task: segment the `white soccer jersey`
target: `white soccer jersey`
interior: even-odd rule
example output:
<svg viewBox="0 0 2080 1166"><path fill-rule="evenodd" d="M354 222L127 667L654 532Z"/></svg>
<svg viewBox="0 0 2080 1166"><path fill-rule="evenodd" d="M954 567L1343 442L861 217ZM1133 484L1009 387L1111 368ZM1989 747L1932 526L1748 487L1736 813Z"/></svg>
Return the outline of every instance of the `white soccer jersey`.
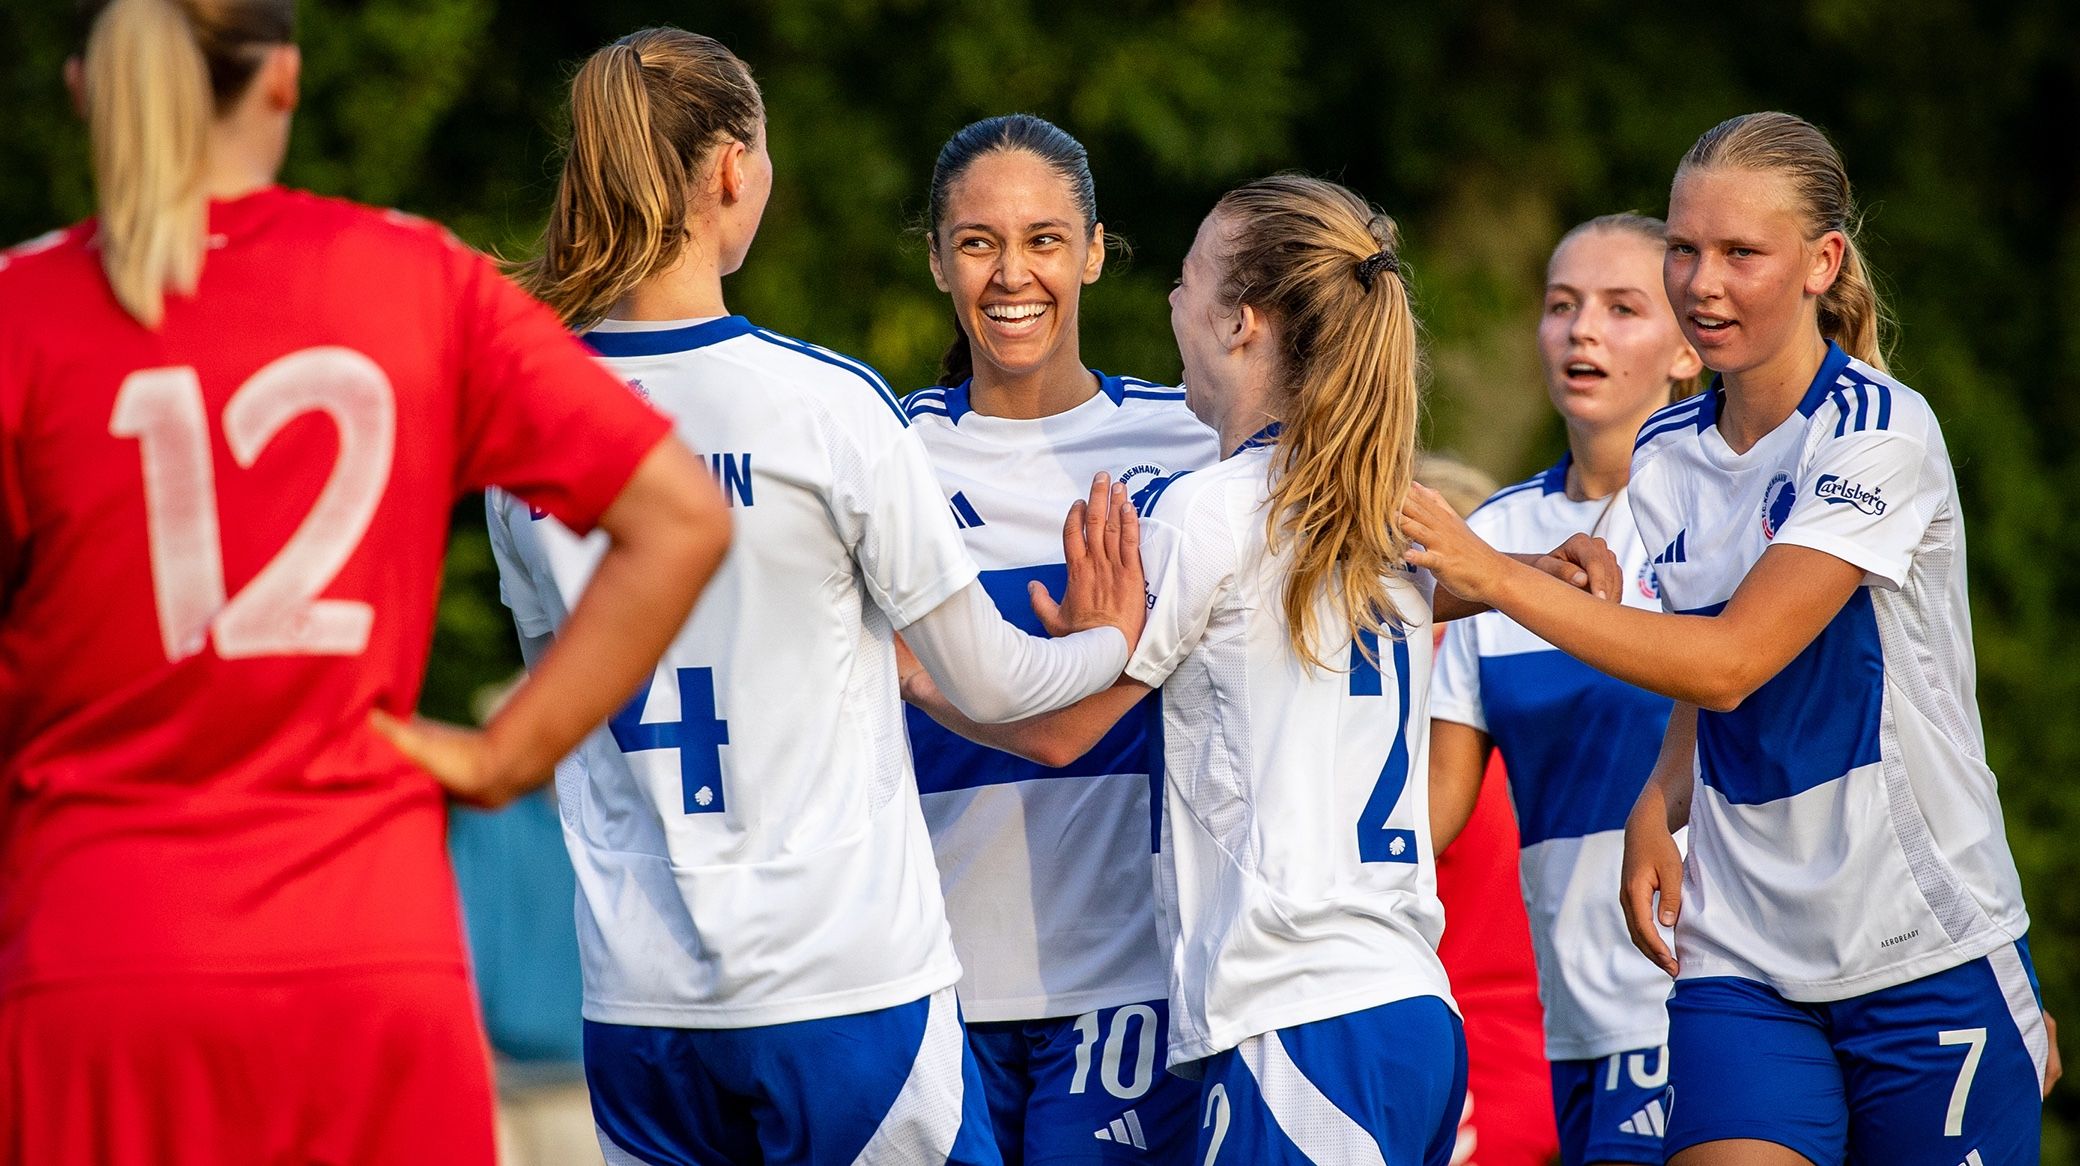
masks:
<svg viewBox="0 0 2080 1166"><path fill-rule="evenodd" d="M1965 963L2018 940L2028 923L1985 751L1976 702L1961 509L1943 435L1923 396L1833 347L1796 412L1744 453L1734 453L1716 428L1721 395L1717 388L1656 414L1643 429L1633 458L1632 504L1672 612L1717 613L1772 541L1818 549L1865 570L1865 583L1808 648L1731 713L1701 712L1678 953L1684 978L1733 975L1766 982L1791 1000L1827 1001L1868 993Z"/></svg>
<svg viewBox="0 0 2080 1166"><path fill-rule="evenodd" d="M1126 715L1085 757L1056 770L967 741L913 709L908 720L919 782L964 978L959 988L965 1016L977 1022L1057 1017L1163 997L1168 985L1150 878L1152 841L1148 724L1155 712L1152 700ZM929 453L967 547L982 567L981 581L1009 621L1035 633L1041 630L1028 601L1027 582L1038 579L1059 596L1067 573L1061 555L1062 516L1101 470L1134 490L1171 473L1208 466L1218 460L1218 437L1185 409L1182 390L1100 374L1101 393L1060 415L1028 420L984 416L969 409L967 387L920 389L902 402Z"/></svg>
<svg viewBox="0 0 2080 1166"><path fill-rule="evenodd" d="M1671 708L1671 701L1618 681L1557 650L1498 611L1447 624L1433 685L1430 716L1487 732L1504 758L1521 837L1520 871L1538 966L1548 1059L1581 1060L1664 1044L1669 977L1631 946L1617 896L1625 822L1656 759ZM1624 604L1660 610L1658 583L1624 498L1572 501L1564 491L1569 457L1547 471L1495 494L1468 521L1487 543L1505 552L1544 552L1578 531L1593 531L1607 541L1625 574ZM1449 926L1479 928L1482 921L1452 918Z"/></svg>
<svg viewBox="0 0 2080 1166"><path fill-rule="evenodd" d="M644 691L558 770L563 825L579 881L578 918L587 1018L614 1024L730 1029L857 1013L921 999L959 978L909 762L897 685L891 630L920 618L975 578L976 568L961 545L925 456L892 394L867 366L728 317L680 327L605 323L585 338L617 373L678 422L681 434L704 456L733 511L733 548ZM504 593L524 634L543 636L561 622L605 548L501 496L490 515Z"/></svg>
<svg viewBox="0 0 2080 1166"><path fill-rule="evenodd" d="M1428 994L1452 1002L1435 946L1444 925L1427 823L1428 695L1432 658L1428 573L1394 576L1389 585L1407 635L1377 637L1373 665L1348 638L1327 646L1328 669L1305 670L1290 646L1281 605L1289 555L1269 553L1266 526L1270 448L1254 442L1213 468L1168 480L1149 492L1142 547L1153 606L1127 675L1161 688L1164 784L1158 890L1171 957L1171 1066L1178 1066L1233 1047L1250 1036ZM1329 630L1339 625L1325 598L1320 617Z"/></svg>

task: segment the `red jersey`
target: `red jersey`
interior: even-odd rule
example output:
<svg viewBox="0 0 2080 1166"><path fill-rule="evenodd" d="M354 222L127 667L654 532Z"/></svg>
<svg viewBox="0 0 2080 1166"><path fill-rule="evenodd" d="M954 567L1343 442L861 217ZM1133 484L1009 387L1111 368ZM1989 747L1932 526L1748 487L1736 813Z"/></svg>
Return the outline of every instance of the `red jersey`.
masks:
<svg viewBox="0 0 2080 1166"><path fill-rule="evenodd" d="M1519 879L1519 835L1500 752L1491 750L1477 804L1460 834L1437 858L1438 895L1446 911L1446 928L1438 949L1463 1015L1468 1050L1471 1135L1462 1124L1461 1149L1472 1153L1455 1159L1476 1166L1544 1166L1558 1155L1558 1138L1531 937Z"/></svg>
<svg viewBox="0 0 2080 1166"><path fill-rule="evenodd" d="M142 328L112 297L86 224L0 258L0 993L78 976L284 970L461 961L460 930L444 854L441 792L367 727L371 707L407 715L415 706L429 645L451 506L462 493L496 483L580 530L589 529L669 426L595 364L549 313L433 224L278 187L210 206L210 246L195 296L169 295L161 328Z"/></svg>

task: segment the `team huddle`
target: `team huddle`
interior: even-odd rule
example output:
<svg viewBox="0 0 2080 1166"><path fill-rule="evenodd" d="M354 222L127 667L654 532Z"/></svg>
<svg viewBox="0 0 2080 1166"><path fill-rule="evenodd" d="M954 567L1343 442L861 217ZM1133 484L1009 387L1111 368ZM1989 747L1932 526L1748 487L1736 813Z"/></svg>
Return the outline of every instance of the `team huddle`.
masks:
<svg viewBox="0 0 2080 1166"><path fill-rule="evenodd" d="M1078 344L1079 294L1103 274L1107 240L1084 147L1057 125L1016 113L962 127L938 154L928 194L928 263L955 319L941 383L899 396L867 364L729 313L721 280L747 262L773 182L762 95L747 65L710 37L648 28L594 53L571 81L572 134L539 254L507 276L431 224L276 186L299 80L291 0L101 0L68 77L93 136L98 217L0 256L0 1163L491 1162L491 1087L441 835L446 800L496 806L553 780L577 885L586 1073L602 1152L612 1164L1450 1163L1467 1099L1468 1042L1438 946L1445 927L1435 857L1468 823L1492 751L1508 767L1564 1163L2035 1163L2042 1092L2057 1071L1978 715L1958 487L1929 402L1891 376L1842 160L1820 130L1786 113L1740 115L1707 131L1675 167L1667 219L1614 213L1575 227L1552 252L1537 342L1569 454L1465 517L1417 482L1418 332L1393 219L1335 182L1281 174L1227 192L1201 222L1170 298L1180 386L1089 368ZM481 731L414 721L451 505L477 489L530 676Z"/></svg>

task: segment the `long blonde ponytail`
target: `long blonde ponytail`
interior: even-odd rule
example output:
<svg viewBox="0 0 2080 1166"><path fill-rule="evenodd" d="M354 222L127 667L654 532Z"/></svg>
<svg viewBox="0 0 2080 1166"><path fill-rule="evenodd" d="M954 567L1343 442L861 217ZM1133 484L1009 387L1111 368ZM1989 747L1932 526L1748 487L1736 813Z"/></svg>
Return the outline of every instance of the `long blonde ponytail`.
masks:
<svg viewBox="0 0 2080 1166"><path fill-rule="evenodd" d="M652 28L633 33L594 53L579 70L571 86L571 134L552 209L537 256L513 269L521 284L555 310L568 326L581 331L599 320L645 279L670 267L684 252L695 170L714 148L733 138L751 145L761 131L764 117L761 95L744 63L713 38L672 28Z"/></svg>
<svg viewBox="0 0 2080 1166"><path fill-rule="evenodd" d="M86 13L91 21L83 55L84 95L91 137L101 261L116 299L139 322L154 328L163 320L166 291L193 294L200 276L206 242L206 151L211 122L221 109L243 92L259 62L255 47L288 42L293 35L293 3L283 0L112 0Z"/></svg>
<svg viewBox="0 0 2080 1166"><path fill-rule="evenodd" d="M1282 341L1280 391L1283 421L1275 452L1268 534L1274 551L1290 542L1294 550L1283 605L1290 642L1308 667L1325 667L1321 645L1401 626L1387 591L1387 576L1401 567L1408 543L1399 516L1412 481L1419 405L1417 328L1400 266L1398 231L1393 220L1341 185L1304 176L1278 175L1237 188L1216 204L1226 242L1219 299L1226 305L1249 303L1274 321ZM1325 641L1317 614L1317 601L1326 592L1338 616L1337 634Z"/></svg>

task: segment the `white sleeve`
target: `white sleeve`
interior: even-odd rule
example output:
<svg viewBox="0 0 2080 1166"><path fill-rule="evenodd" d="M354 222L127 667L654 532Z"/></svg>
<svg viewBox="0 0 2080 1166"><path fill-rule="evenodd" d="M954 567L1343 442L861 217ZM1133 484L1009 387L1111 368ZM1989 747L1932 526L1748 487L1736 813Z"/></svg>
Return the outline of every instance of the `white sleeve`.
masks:
<svg viewBox="0 0 2080 1166"><path fill-rule="evenodd" d="M1176 523L1151 514L1142 518L1141 551L1150 604L1146 626L1125 670L1131 679L1159 688L1200 642L1218 600L1232 584L1236 565L1232 534L1216 521L1220 507L1206 503L1185 506Z"/></svg>
<svg viewBox="0 0 2080 1166"><path fill-rule="evenodd" d="M1476 623L1488 616L1479 615L1446 624L1432 677L1430 715L1433 719L1459 723L1485 732L1487 728L1481 691Z"/></svg>
<svg viewBox="0 0 2080 1166"><path fill-rule="evenodd" d="M831 513L838 532L851 552L869 592L898 630L910 625L977 578L979 570L964 546L921 441L899 415L877 408L845 420L827 418L826 440L832 461Z"/></svg>
<svg viewBox="0 0 2080 1166"><path fill-rule="evenodd" d="M493 487L485 492L486 518L490 544L498 573L501 600L510 610L522 637L537 639L553 634L553 622L541 603L536 583L531 577L511 523L513 512L527 504Z"/></svg>
<svg viewBox="0 0 2080 1166"><path fill-rule="evenodd" d="M1109 687L1119 676L1128 656L1125 638L1115 627L1097 628L1054 639L1030 635L1007 622L980 583L971 582L903 630L904 640L948 699L968 718L984 724L1020 720L1059 709Z"/></svg>
<svg viewBox="0 0 2080 1166"><path fill-rule="evenodd" d="M1896 590L1905 582L1913 556L1941 498L1923 489L1928 457L1926 446L1916 437L1893 430L1869 430L1824 438L1806 455L1793 508L1775 535L1774 543L1803 546L1832 555L1866 571L1865 583Z"/></svg>

